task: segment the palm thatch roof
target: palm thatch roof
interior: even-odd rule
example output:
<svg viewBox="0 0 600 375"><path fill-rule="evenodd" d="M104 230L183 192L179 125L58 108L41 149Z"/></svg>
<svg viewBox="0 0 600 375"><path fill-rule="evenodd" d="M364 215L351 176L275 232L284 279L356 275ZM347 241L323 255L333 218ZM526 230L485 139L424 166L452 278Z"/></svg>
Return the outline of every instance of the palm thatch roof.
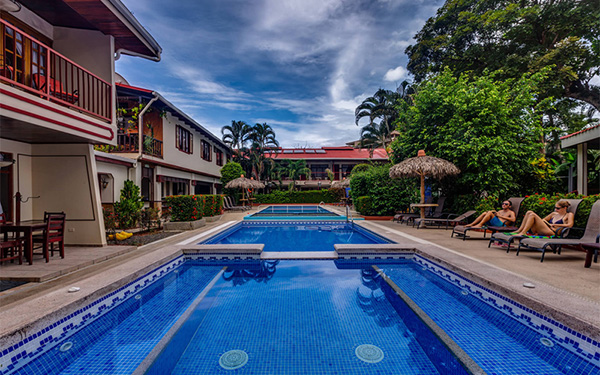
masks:
<svg viewBox="0 0 600 375"><path fill-rule="evenodd" d="M346 178L344 179L339 181L335 181L331 184L331 188L342 188L349 187L350 185L350 179L346 179Z"/></svg>
<svg viewBox="0 0 600 375"><path fill-rule="evenodd" d="M265 187L266 186L262 183L258 181L241 176L241 177L235 179L229 182L225 185L225 188L231 188L236 189L234 188L251 189L261 189Z"/></svg>
<svg viewBox="0 0 600 375"><path fill-rule="evenodd" d="M430 156L426 156L423 151L422 156L419 156L407 159L391 167L389 174L391 178L429 176L437 179L441 179L446 176L459 174L460 170L452 163L443 159Z"/></svg>

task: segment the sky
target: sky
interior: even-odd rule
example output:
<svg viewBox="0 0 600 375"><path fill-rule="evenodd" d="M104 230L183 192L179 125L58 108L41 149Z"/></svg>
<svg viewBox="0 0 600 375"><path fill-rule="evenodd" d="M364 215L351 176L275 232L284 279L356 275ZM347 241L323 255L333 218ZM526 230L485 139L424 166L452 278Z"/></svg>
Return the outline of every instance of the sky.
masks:
<svg viewBox="0 0 600 375"><path fill-rule="evenodd" d="M356 107L380 88L395 90L403 80L412 80L406 69L408 59L404 52L406 47L414 43L414 36L444 2L437 0L182 0L175 1L153 0L121 0L163 48L161 62L155 62L137 57L123 56L116 62L116 69L131 85L156 91L220 138L221 128L233 121L244 121L251 125L265 122L273 128L282 147L311 147L338 146L359 139L360 127L355 125L354 112ZM360 126L366 125L367 119L362 119Z"/></svg>

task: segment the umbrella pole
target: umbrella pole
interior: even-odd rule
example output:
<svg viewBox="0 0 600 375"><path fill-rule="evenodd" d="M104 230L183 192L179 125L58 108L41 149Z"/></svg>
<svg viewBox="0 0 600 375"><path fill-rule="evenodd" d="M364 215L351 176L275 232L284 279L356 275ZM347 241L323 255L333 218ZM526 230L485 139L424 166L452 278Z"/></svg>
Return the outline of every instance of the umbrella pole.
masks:
<svg viewBox="0 0 600 375"><path fill-rule="evenodd" d="M424 177L424 173L423 173L421 174L420 175L421 183L420 188L421 198L420 203L423 204L425 203L425 190ZM421 219L424 219L425 217L425 207L420 207L420 215Z"/></svg>

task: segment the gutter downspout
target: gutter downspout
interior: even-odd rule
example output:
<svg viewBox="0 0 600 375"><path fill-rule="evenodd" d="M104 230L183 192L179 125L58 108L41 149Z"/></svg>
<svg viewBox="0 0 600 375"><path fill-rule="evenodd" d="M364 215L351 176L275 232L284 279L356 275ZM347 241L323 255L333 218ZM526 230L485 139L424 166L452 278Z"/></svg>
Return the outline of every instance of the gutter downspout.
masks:
<svg viewBox="0 0 600 375"><path fill-rule="evenodd" d="M144 58L149 60L158 62L161 61L161 56L150 56L146 55L136 52L121 48L120 48L115 51L115 54L114 61L120 60L121 54L125 54L138 57Z"/></svg>
<svg viewBox="0 0 600 375"><path fill-rule="evenodd" d="M153 103L159 99L159 94L154 91L152 93L153 97L147 104L138 115L138 155L136 159L138 162L141 158L143 153L143 117L146 111L150 108Z"/></svg>

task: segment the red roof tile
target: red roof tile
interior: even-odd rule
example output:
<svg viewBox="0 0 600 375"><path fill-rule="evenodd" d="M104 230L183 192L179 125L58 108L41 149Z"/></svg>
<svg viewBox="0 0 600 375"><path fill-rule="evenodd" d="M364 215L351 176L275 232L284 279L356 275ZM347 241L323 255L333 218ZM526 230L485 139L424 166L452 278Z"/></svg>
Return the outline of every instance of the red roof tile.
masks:
<svg viewBox="0 0 600 375"><path fill-rule="evenodd" d="M571 137L588 131L598 127L600 126L600 123L595 125L581 130L577 132L566 135L562 137L560 137L561 140L566 139Z"/></svg>

